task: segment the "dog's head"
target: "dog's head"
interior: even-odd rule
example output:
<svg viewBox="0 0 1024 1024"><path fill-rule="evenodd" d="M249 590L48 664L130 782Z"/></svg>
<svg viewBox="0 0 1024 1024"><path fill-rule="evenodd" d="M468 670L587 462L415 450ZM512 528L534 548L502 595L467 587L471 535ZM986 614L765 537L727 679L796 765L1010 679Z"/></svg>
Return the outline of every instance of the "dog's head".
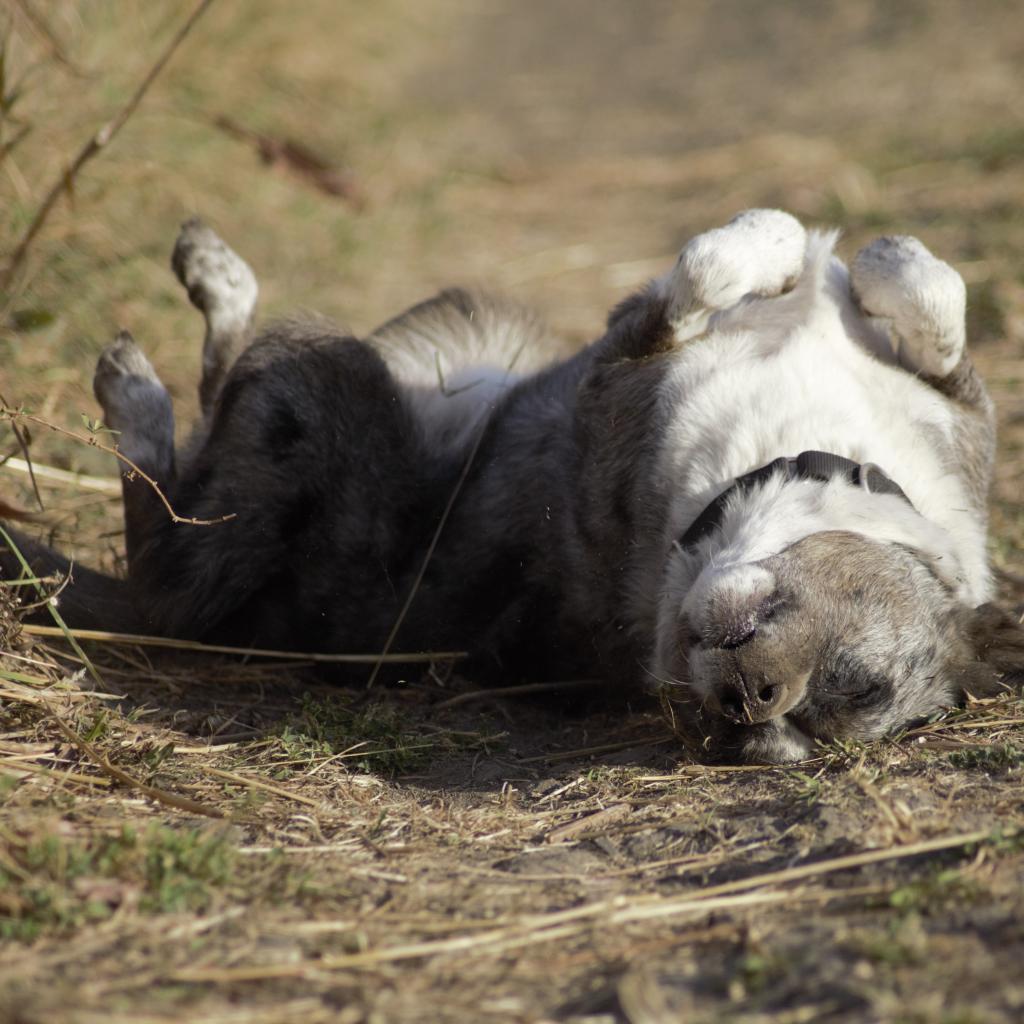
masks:
<svg viewBox="0 0 1024 1024"><path fill-rule="evenodd" d="M774 555L715 574L707 586L696 589L700 599L687 602L676 624L676 639L667 669L672 679L684 681L692 699L694 724L710 740L705 752L712 758L758 762L786 762L808 756L816 741L842 738L873 739L920 720L968 696L988 696L1024 679L1024 631L1013 619L988 604L976 609L965 606L925 555L905 545L871 540L852 532L830 531L810 535Z"/></svg>

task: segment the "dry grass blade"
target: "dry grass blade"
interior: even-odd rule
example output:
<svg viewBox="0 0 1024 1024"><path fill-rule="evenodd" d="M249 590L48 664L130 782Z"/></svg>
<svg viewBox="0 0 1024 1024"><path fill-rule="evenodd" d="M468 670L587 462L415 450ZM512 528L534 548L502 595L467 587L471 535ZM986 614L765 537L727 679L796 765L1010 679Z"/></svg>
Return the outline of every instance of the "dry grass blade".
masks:
<svg viewBox="0 0 1024 1024"><path fill-rule="evenodd" d="M34 29L45 41L55 60L73 74L78 77L86 77L84 72L70 59L54 31L47 21L35 8L31 0L13 0L14 5L24 16Z"/></svg>
<svg viewBox="0 0 1024 1024"><path fill-rule="evenodd" d="M2 467L20 473L33 474L39 479L62 484L67 484L81 489L95 491L114 496L120 496L122 491L121 481L112 477L102 477L72 472L33 461L11 457L2 462Z"/></svg>
<svg viewBox="0 0 1024 1024"><path fill-rule="evenodd" d="M256 648L245 648L164 637L81 629L64 630L42 625L27 624L22 627L25 634L43 637L66 637L70 639L127 646L153 647L208 654L222 654L248 658L285 659L293 663L352 664L375 664L382 656L377 654L328 654L316 652L303 652ZM457 651L392 653L385 656L385 663L396 664L429 663L457 660L466 657L466 653Z"/></svg>
<svg viewBox="0 0 1024 1024"><path fill-rule="evenodd" d="M89 743L57 715L53 714L50 718L68 740L113 779L163 805L182 811L216 819L225 819L229 816L217 808L166 791L142 782L121 769L113 765Z"/></svg>
<svg viewBox="0 0 1024 1024"><path fill-rule="evenodd" d="M231 968L194 968L174 973L174 980L226 982L296 977L320 971L350 969L459 952L499 955L507 951L575 936L597 918L605 925L614 926L687 914L769 904L790 903L797 899L810 899L817 902L843 896L844 892L816 891L804 893L767 888L875 864L970 846L992 838L989 830L979 830L906 845L854 854L751 877L707 888L692 895L667 900L655 894L636 898L619 897L551 913L532 915L485 932L475 932L442 940L426 941L342 956L324 957L314 963L273 965Z"/></svg>
<svg viewBox="0 0 1024 1024"><path fill-rule="evenodd" d="M111 779L93 777L70 771L60 771L35 764L19 762L12 759L5 758L0 760L0 771L4 771L16 777L20 777L21 773L39 774L57 782L69 782L96 787L110 787Z"/></svg>
<svg viewBox="0 0 1024 1024"><path fill-rule="evenodd" d="M320 801L299 794L261 780L205 765L200 765L198 769L209 775L234 783L257 789L316 808L320 806Z"/></svg>
<svg viewBox="0 0 1024 1024"><path fill-rule="evenodd" d="M538 693L555 692L577 689L590 689L602 685L600 681L590 679L523 684L515 686L496 687L459 694L433 705L437 711L472 702L494 698L524 696Z"/></svg>
<svg viewBox="0 0 1024 1024"><path fill-rule="evenodd" d="M27 440L16 420L10 419L11 428L19 448L24 456L24 460L31 483L33 493L40 511L45 511L44 504L39 490L35 472L30 456ZM8 404L6 398L0 393L0 405L6 408Z"/></svg>
<svg viewBox="0 0 1024 1024"><path fill-rule="evenodd" d="M135 111L157 77L199 20L215 0L201 0L196 7L149 70L136 90L118 114L97 131L81 149L67 170L63 171L46 196L0 275L0 291L7 291L23 263L32 244L60 197L67 193L82 167L106 147L123 127Z"/></svg>
<svg viewBox="0 0 1024 1024"><path fill-rule="evenodd" d="M59 612L54 602L50 601L40 582L34 575L26 560L8 532L0 524L0 538L14 555L20 564L25 575L31 581L53 620L57 623L57 627L41 627L53 629L55 634L64 637L85 666L94 680L101 690L106 690L104 681L92 662L82 649Z"/></svg>
<svg viewBox="0 0 1024 1024"><path fill-rule="evenodd" d="M674 741L676 737L673 735L657 734L652 736L639 736L632 739L540 755L532 756L520 759L521 764L544 762L555 762L614 752L649 745L659 745Z"/></svg>

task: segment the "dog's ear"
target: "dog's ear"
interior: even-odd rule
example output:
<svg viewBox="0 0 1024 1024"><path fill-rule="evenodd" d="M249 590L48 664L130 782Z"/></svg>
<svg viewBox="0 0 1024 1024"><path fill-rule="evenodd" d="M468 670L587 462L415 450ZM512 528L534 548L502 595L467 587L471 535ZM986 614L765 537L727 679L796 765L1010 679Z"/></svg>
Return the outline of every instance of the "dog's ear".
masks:
<svg viewBox="0 0 1024 1024"><path fill-rule="evenodd" d="M964 697L982 698L995 696L1010 690L1024 691L1024 626L1012 615L989 602L972 610L967 621L967 632L977 660L962 667L958 680Z"/></svg>

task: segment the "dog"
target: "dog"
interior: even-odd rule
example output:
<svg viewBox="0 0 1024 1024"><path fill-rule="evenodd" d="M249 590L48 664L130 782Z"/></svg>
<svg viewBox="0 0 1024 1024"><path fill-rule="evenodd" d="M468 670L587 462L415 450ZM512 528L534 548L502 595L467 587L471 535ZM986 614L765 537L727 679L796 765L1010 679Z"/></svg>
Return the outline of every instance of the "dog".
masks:
<svg viewBox="0 0 1024 1024"><path fill-rule="evenodd" d="M612 310L603 336L568 359L552 362L553 340L533 315L494 297L454 288L414 307L360 341L315 321L278 323L251 337L258 285L247 263L199 220L186 222L174 248L172 267L205 319L199 425L177 453L171 399L139 346L124 332L99 358L93 387L121 453L128 579L119 581L78 567L59 600L70 623L226 643L323 652L469 650L473 676L536 680L591 676L659 691L684 742L707 760L782 763L808 757L819 741L880 738L966 698L994 695L1024 679L1024 629L994 606L986 552L986 502L994 454L993 406L965 350L965 287L959 275L912 237L880 237L845 266L834 254L836 233L810 232L784 211L758 209L689 240L672 270ZM37 573L68 569L58 554L18 537Z"/></svg>

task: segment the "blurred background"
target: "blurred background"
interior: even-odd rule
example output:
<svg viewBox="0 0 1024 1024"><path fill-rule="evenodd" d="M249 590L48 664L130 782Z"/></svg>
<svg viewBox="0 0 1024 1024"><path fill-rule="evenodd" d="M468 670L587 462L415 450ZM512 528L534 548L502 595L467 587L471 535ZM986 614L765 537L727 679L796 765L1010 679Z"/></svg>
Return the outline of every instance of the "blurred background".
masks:
<svg viewBox="0 0 1024 1024"><path fill-rule="evenodd" d="M546 0L308 0L299 6L262 0L216 0L118 137L70 183L4 298L0 320L0 381L5 399L69 426L97 413L89 388L96 354L120 326L132 330L170 386L184 424L192 415L202 327L167 267L179 221L200 213L253 265L261 282L264 315L311 308L362 332L445 284L482 283L537 306L571 346L594 336L612 304L669 264L682 240L752 205L782 205L810 223L841 226L845 256L879 232L913 233L960 270L969 285L971 342L1000 405L1003 445L995 504L997 562L1021 564L1024 428L1024 133L1024 14L1013 0L774 0ZM8 0L0 9L4 37L0 155L0 263L10 254L48 190L90 135L123 105L193 6L152 0ZM109 457L36 429L35 457L53 466L113 474ZM94 497L108 534L116 532L117 498ZM29 504L18 473L2 474L3 493ZM81 533L80 510L55 518L60 531Z"/></svg>

